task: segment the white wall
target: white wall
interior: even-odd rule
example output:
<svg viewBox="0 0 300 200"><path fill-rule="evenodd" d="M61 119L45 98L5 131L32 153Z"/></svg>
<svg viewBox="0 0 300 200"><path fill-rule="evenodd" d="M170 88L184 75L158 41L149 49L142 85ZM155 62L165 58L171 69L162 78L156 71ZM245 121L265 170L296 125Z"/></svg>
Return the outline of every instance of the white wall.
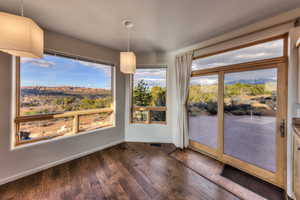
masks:
<svg viewBox="0 0 300 200"><path fill-rule="evenodd" d="M167 73L167 125L161 124L138 124L130 123L130 100L131 96L130 89L130 76L126 76L126 98L125 121L125 140L133 142L142 142L171 143L173 142L172 125L172 109L171 102L172 98L171 98L173 87L172 89L171 78L172 74L168 66ZM165 65L167 62L164 54L156 53L148 53L146 54L141 54L137 55L137 61L138 65L142 65L146 66L157 65L161 64Z"/></svg>
<svg viewBox="0 0 300 200"><path fill-rule="evenodd" d="M12 76L14 76L13 71L13 57L7 54L0 53L0 95L1 99L0 110L0 167L0 185L5 183L40 170L60 163L101 149L124 141L124 125L125 89L124 79L117 66L116 79L116 127L97 131L93 133L67 138L63 138L49 142L43 142L39 144L13 150L10 150L10 139L12 131L11 119L13 116L12 107L15 100L12 96L13 86ZM46 32L45 37L45 47L59 51L66 52L70 54L79 55L105 61L111 63L118 63L119 57L119 52L87 43L58 34L50 32Z"/></svg>

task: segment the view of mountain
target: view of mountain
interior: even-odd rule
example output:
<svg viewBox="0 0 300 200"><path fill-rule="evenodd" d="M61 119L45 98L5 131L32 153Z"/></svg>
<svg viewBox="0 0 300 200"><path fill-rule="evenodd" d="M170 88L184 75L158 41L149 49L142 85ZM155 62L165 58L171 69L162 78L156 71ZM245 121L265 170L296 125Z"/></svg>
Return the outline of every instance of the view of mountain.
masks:
<svg viewBox="0 0 300 200"><path fill-rule="evenodd" d="M26 86L21 88L21 95L22 97L27 96L88 96L92 98L96 98L103 97L110 95L111 95L111 90L104 89L100 88L96 88L76 87L67 86L55 87L35 86Z"/></svg>
<svg viewBox="0 0 300 200"><path fill-rule="evenodd" d="M245 84L264 84L272 82L272 83L276 83L276 80L272 79L262 78L260 79L243 79L231 81L225 81L225 84L229 85L238 84L236 83Z"/></svg>

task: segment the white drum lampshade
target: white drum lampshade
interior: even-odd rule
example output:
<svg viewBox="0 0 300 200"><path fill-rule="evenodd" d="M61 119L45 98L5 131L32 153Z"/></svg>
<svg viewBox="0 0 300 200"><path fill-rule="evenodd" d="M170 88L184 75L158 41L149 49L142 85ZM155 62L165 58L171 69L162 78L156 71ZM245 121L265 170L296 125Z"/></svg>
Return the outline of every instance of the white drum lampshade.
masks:
<svg viewBox="0 0 300 200"><path fill-rule="evenodd" d="M134 74L136 70L136 57L134 53L135 52L121 52L120 55L120 68L121 72L122 72L126 74Z"/></svg>
<svg viewBox="0 0 300 200"><path fill-rule="evenodd" d="M3 12L0 12L0 51L8 53L15 56L35 58L39 58L43 57L44 43L44 34L42 29L32 20L28 18L7 13Z"/></svg>

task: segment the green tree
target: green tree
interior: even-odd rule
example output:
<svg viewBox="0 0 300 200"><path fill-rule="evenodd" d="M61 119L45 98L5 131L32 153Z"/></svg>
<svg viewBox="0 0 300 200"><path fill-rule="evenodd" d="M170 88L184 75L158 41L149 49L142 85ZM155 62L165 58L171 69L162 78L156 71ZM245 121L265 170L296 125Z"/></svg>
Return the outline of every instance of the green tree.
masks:
<svg viewBox="0 0 300 200"><path fill-rule="evenodd" d="M94 103L96 108L106 108L111 106L112 102L112 98L111 96L107 96L109 97L95 99Z"/></svg>
<svg viewBox="0 0 300 200"><path fill-rule="evenodd" d="M73 109L73 105L72 105L75 100L75 98L73 97L65 97L61 102L62 104L61 105L64 110L68 111L72 111Z"/></svg>
<svg viewBox="0 0 300 200"><path fill-rule="evenodd" d="M198 85L192 85L194 86L190 86L189 93L189 97L188 99L189 103L199 103L216 102L217 100L217 85L208 85L204 86Z"/></svg>
<svg viewBox="0 0 300 200"><path fill-rule="evenodd" d="M133 95L133 104L137 106L148 106L152 103L151 102L152 99L151 92L148 85L144 80L140 80L134 88Z"/></svg>
<svg viewBox="0 0 300 200"><path fill-rule="evenodd" d="M165 106L166 104L166 89L159 86L156 86L151 88L151 98L152 96L151 102L151 106Z"/></svg>
<svg viewBox="0 0 300 200"><path fill-rule="evenodd" d="M151 94L152 98L151 102L151 106L165 106L166 104L166 89L159 86L155 86L151 88ZM165 121L166 117L166 112L164 111L151 111L152 113L152 120L155 121Z"/></svg>
<svg viewBox="0 0 300 200"><path fill-rule="evenodd" d="M79 103L79 106L80 110L92 109L96 108L95 101L92 99L86 98L86 97L82 99L81 99Z"/></svg>

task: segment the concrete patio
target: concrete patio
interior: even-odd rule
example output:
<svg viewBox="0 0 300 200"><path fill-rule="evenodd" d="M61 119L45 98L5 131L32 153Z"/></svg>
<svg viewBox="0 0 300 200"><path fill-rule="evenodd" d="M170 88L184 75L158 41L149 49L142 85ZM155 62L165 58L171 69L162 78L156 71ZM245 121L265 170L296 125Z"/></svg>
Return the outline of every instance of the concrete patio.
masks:
<svg viewBox="0 0 300 200"><path fill-rule="evenodd" d="M273 172L276 172L276 148L275 125L276 119L275 117L257 116L250 116L246 115L242 116L226 115L224 117L224 153L231 156L255 165ZM213 116L208 116L201 115L193 117L189 116L189 129L190 139L215 149L217 148L217 115Z"/></svg>

